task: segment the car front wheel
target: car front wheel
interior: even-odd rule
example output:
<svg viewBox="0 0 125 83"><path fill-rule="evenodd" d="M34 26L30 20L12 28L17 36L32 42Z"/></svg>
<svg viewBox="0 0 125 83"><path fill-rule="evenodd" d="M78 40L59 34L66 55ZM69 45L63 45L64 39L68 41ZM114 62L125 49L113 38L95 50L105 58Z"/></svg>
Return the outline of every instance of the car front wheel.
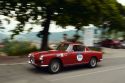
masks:
<svg viewBox="0 0 125 83"><path fill-rule="evenodd" d="M49 72L53 74L58 73L61 69L61 65L59 61L57 60L52 60L49 66Z"/></svg>
<svg viewBox="0 0 125 83"><path fill-rule="evenodd" d="M97 66L97 59L94 57L92 57L89 63L89 67L92 68L93 68Z"/></svg>

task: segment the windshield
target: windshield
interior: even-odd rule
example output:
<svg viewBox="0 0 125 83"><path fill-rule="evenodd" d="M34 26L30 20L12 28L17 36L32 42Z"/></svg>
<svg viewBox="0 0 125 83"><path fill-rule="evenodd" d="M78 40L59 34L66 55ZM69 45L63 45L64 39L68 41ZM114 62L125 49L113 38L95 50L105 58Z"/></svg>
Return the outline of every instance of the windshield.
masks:
<svg viewBox="0 0 125 83"><path fill-rule="evenodd" d="M70 44L60 44L57 48L57 50L66 51L69 45Z"/></svg>

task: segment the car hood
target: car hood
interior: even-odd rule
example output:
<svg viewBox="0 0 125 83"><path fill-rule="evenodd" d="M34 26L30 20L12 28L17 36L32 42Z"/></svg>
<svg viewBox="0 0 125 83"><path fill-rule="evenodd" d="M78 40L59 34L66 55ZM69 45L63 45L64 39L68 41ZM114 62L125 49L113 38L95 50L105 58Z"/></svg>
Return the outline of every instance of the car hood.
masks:
<svg viewBox="0 0 125 83"><path fill-rule="evenodd" d="M53 50L48 50L50 51L45 51L35 52L31 53L33 54L35 58L39 58L41 55L44 56L51 56L62 53L66 53L66 51Z"/></svg>

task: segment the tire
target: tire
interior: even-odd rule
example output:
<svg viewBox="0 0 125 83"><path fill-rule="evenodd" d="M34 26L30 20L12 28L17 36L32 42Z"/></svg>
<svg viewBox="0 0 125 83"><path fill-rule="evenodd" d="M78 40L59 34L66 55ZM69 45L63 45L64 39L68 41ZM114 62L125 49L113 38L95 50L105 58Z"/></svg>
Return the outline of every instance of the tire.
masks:
<svg viewBox="0 0 125 83"><path fill-rule="evenodd" d="M48 68L50 73L54 74L59 73L61 69L61 65L60 61L55 59L56 60L52 60L51 63L50 63Z"/></svg>
<svg viewBox="0 0 125 83"><path fill-rule="evenodd" d="M90 68L95 68L97 65L97 59L94 57L92 57L88 65Z"/></svg>

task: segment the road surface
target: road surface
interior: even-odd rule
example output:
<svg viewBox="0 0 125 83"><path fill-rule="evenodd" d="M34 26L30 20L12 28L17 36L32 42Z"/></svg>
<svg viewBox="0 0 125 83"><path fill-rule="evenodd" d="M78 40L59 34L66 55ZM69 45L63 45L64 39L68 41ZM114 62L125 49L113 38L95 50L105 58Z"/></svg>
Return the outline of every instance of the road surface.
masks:
<svg viewBox="0 0 125 83"><path fill-rule="evenodd" d="M46 72L48 71L44 70L37 70L30 65L24 62L24 63L5 64L0 64L0 83L125 83L125 49L118 49L120 50L114 49L104 49L105 53L104 56L104 60L100 63L99 63L97 68L90 69L85 66L81 66L66 68L61 72L59 74L55 74L53 75Z"/></svg>

